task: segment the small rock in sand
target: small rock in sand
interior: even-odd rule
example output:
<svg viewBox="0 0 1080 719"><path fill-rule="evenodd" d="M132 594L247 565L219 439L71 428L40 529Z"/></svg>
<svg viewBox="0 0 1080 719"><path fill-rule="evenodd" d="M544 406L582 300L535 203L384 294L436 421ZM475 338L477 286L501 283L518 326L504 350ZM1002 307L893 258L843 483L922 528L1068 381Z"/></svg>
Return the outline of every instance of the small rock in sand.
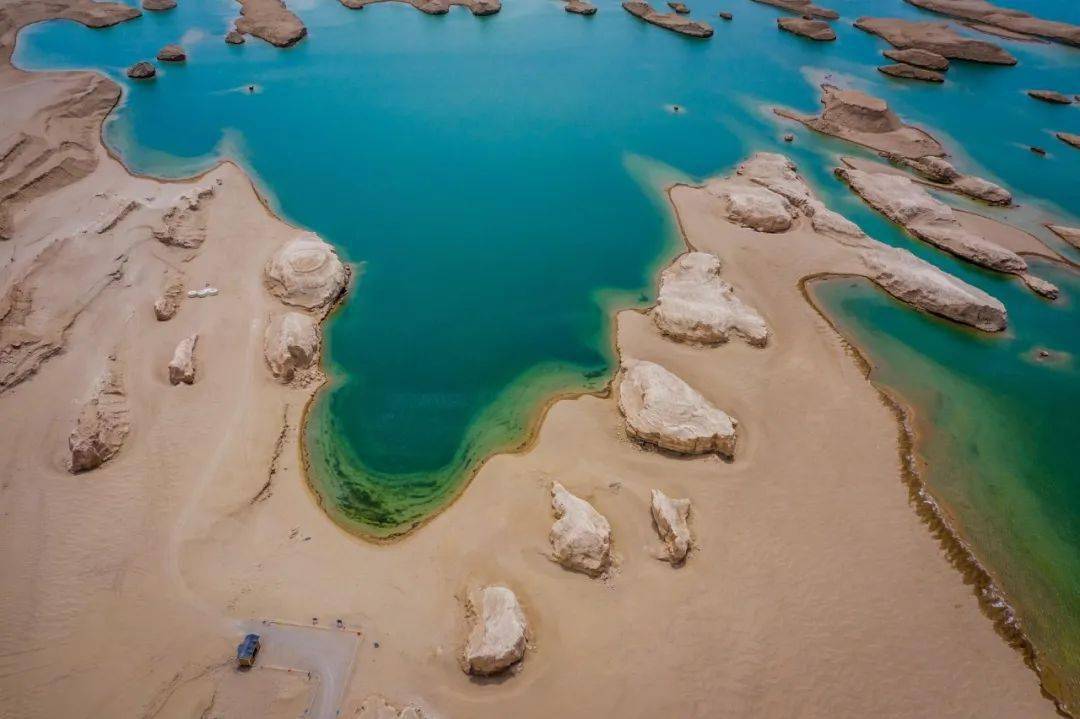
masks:
<svg viewBox="0 0 1080 719"><path fill-rule="evenodd" d="M371 695L365 698L354 719L427 719L428 716L420 706L410 704L400 708L390 704L385 697L378 695Z"/></svg>
<svg viewBox="0 0 1080 719"><path fill-rule="evenodd" d="M618 390L618 406L625 419L628 435L670 451L687 454L717 453L729 458L734 457L737 421L713 405L679 377L655 363L627 358L623 361Z"/></svg>
<svg viewBox="0 0 1080 719"><path fill-rule="evenodd" d="M885 57L896 62L940 72L948 71L950 60L932 51L917 48L897 49L893 48L882 51Z"/></svg>
<svg viewBox="0 0 1080 719"><path fill-rule="evenodd" d="M320 329L315 319L308 315L298 312L288 312L273 319L267 327L264 340L264 351L267 362L274 376L283 383L293 381L296 371L310 368L318 355L320 343Z"/></svg>
<svg viewBox="0 0 1080 719"><path fill-rule="evenodd" d="M171 44L163 47L158 51L157 58L159 61L170 62L182 62L186 60L186 51L179 45Z"/></svg>
<svg viewBox="0 0 1080 719"><path fill-rule="evenodd" d="M1027 90L1027 94L1031 97L1048 103L1065 105L1072 104L1073 99L1057 91L1045 90Z"/></svg>
<svg viewBox="0 0 1080 719"><path fill-rule="evenodd" d="M168 366L169 380L173 386L182 383L190 385L195 382L195 369L194 352L199 335L195 334L182 340L175 349L173 357Z"/></svg>
<svg viewBox="0 0 1080 719"><path fill-rule="evenodd" d="M651 493L651 512L659 536L665 543L667 551L667 560L675 566L684 562L691 547L691 537L687 521L691 506L690 499L672 499L659 490L653 489Z"/></svg>
<svg viewBox="0 0 1080 719"><path fill-rule="evenodd" d="M878 67L878 71L889 76L902 79L912 79L926 82L939 83L944 82L944 75L938 72L902 63L897 63Z"/></svg>
<svg viewBox="0 0 1080 719"><path fill-rule="evenodd" d="M470 593L468 610L473 623L464 651L464 667L467 673L477 675L490 675L502 672L521 660L525 655L527 626L523 611L513 591L503 586L489 586Z"/></svg>
<svg viewBox="0 0 1080 719"><path fill-rule="evenodd" d="M171 9L177 6L176 0L142 0L142 8L149 11L163 11Z"/></svg>
<svg viewBox="0 0 1080 719"><path fill-rule="evenodd" d="M73 474L96 468L117 454L130 429L128 408L121 375L114 367L109 366L95 388L94 395L84 407L69 437L70 463L69 469Z"/></svg>
<svg viewBox="0 0 1080 719"><path fill-rule="evenodd" d="M243 44L245 41L244 35L235 29L232 29L225 35L225 43L236 45Z"/></svg>
<svg viewBox="0 0 1080 719"><path fill-rule="evenodd" d="M343 292L348 276L347 270L332 247L316 235L306 234L289 241L272 256L265 269L266 282L270 292L286 304L312 309L322 308L334 302Z"/></svg>
<svg viewBox="0 0 1080 719"><path fill-rule="evenodd" d="M822 20L800 17L785 17L777 19L778 29L816 41L836 41L836 33L828 23Z"/></svg>
<svg viewBox="0 0 1080 719"><path fill-rule="evenodd" d="M128 69L126 74L129 78L136 79L148 79L153 78L156 74L156 69L149 61L140 61Z"/></svg>
<svg viewBox="0 0 1080 719"><path fill-rule="evenodd" d="M734 295L734 290L730 284L720 278L721 262L715 255L699 252L690 252L680 257L661 274L657 304L650 313L657 327L665 334L677 340L710 344L727 342L731 335L741 337L753 346L762 347L766 345L770 331L760 315Z"/></svg>
<svg viewBox="0 0 1080 719"><path fill-rule="evenodd" d="M552 505L557 521L552 526L549 537L556 561L566 568L596 577L604 573L610 563L611 532L610 524L590 503L570 493L556 481L551 487Z"/></svg>
<svg viewBox="0 0 1080 719"><path fill-rule="evenodd" d="M167 321L173 318L176 314L183 296L183 282L177 278L170 281L162 295L155 301L154 306L155 316L158 321Z"/></svg>

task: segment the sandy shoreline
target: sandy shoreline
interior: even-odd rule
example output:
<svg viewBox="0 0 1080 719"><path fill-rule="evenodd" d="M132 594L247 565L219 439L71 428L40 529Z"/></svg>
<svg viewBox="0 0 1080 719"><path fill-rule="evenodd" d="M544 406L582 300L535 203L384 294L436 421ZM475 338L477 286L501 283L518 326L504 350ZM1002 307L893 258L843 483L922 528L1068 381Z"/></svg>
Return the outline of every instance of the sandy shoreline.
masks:
<svg viewBox="0 0 1080 719"><path fill-rule="evenodd" d="M433 716L833 716L1051 716L1054 707L1040 696L1037 679L992 629L925 523L909 506L904 426L841 338L803 293L804 278L837 270L805 225L774 237L735 227L717 217L703 191L677 186L669 194L686 246L720 255L726 278L769 319L776 340L764 350L734 341L715 349L665 340L643 311L619 311L611 328L617 353L661 362L739 417L743 431L738 459L674 459L629 441L610 393L551 399L520 452L490 457L454 503L406 539L385 546L365 542L336 527L320 509L304 477L301 428L316 387L285 387L269 377L260 347L266 318L281 308L263 287L262 268L270 254L298 232L278 219L240 168L226 162L190 182L163 182L130 175L101 145L98 133L97 165L89 175L19 207L13 248L24 249L50 239L78 252L73 261L42 264L45 281L116 271L101 245L127 253L119 274L73 316L57 352L32 377L0 394L0 459L5 477L0 632L3 708L18 716L196 716L212 707L241 716L289 716L322 690L271 670L247 676L226 669L244 620L275 619L331 627L335 618L364 633L351 665L325 668L347 717L372 693L425 705ZM461 604L467 589L488 581L511 585L523 603L535 638L520 673L504 681L478 682L463 675L455 661L465 631ZM97 471L72 477L63 465L64 445L81 397L111 352L124 364L133 428L119 455ZM568 573L548 559L549 486L552 479L589 498L614 526L618 569L604 583ZM218 181L203 246L193 253L166 251L147 234L156 216L188 188ZM697 547L685 567L674 569L652 557L658 543L647 512L650 487L694 499L692 521ZM150 308L169 269L222 286L221 297L185 301L176 319L157 323ZM198 330L200 379L192 387L169 387L162 373L177 338ZM101 215L96 196L155 198L102 234L74 235L79 219ZM0 71L0 92L20 72ZM244 704L259 695L268 705Z"/></svg>

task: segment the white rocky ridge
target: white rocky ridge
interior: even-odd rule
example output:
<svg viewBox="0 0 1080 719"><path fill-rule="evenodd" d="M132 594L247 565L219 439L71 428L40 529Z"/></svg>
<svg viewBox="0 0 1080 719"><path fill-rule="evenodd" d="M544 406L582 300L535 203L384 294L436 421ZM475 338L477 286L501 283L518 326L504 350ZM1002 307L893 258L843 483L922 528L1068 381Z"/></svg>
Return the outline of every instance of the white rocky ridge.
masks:
<svg viewBox="0 0 1080 719"><path fill-rule="evenodd" d="M835 173L869 204L890 219L904 227L915 236L978 265L1003 272L1020 274L1026 271L1028 265L1019 255L967 230L962 226L949 206L932 197L923 187L907 177L885 173L872 173L850 168L837 168Z"/></svg>
<svg viewBox="0 0 1080 719"><path fill-rule="evenodd" d="M111 365L96 385L93 396L81 411L76 424L69 436L70 463L69 468L73 474L96 468L117 454L130 430L129 413L121 375Z"/></svg>
<svg viewBox="0 0 1080 719"><path fill-rule="evenodd" d="M865 275L893 296L918 308L987 331L999 331L1005 328L1007 317L1004 306L993 297L903 250L890 247L869 237L856 225L827 207L815 197L790 160L777 153L757 153L738 166L735 177L711 182L705 187L751 183L782 198L809 219L815 232L857 252L866 270ZM927 196L920 196L912 209L901 199L896 213L906 218L941 219L946 233L961 229L950 207ZM955 172L951 165L934 162L935 158L928 158L924 164L928 172L936 172L943 177ZM1029 285L1051 297L1055 287L1020 272ZM1001 251L1008 267L1010 260L1024 262L1019 256L995 245L991 246ZM900 175L900 183L905 190L916 184ZM931 201L925 209L922 204L927 197ZM921 187L915 186L917 193L926 194Z"/></svg>
<svg viewBox="0 0 1080 719"><path fill-rule="evenodd" d="M627 431L631 436L670 451L688 454L718 453L727 457L733 457L736 443L736 420L714 406L699 393L677 376L655 363L627 358L623 360L618 392L618 406L625 419Z"/></svg>
<svg viewBox="0 0 1080 719"><path fill-rule="evenodd" d="M988 180L972 175L964 175L949 162L941 157L931 156L916 158L909 158L886 152L881 155L894 163L911 169L924 178L986 203L998 205L1009 205L1012 201L1012 195L1008 190Z"/></svg>
<svg viewBox="0 0 1080 719"><path fill-rule="evenodd" d="M995 298L975 287L964 282L905 250L878 243L878 246L863 250L860 255L872 280L896 298L934 314L990 332L1003 331L1007 324L1007 313L1003 304Z"/></svg>
<svg viewBox="0 0 1080 719"><path fill-rule="evenodd" d="M176 385L182 383L190 385L194 383L196 371L194 357L194 351L199 336L195 334L180 341L175 349L173 357L168 366L169 380L172 385Z"/></svg>
<svg viewBox="0 0 1080 719"><path fill-rule="evenodd" d="M683 563L691 547L691 537L687 521L691 506L690 499L672 499L659 490L653 489L651 493L651 512L659 536L665 542L668 561L675 565Z"/></svg>
<svg viewBox="0 0 1080 719"><path fill-rule="evenodd" d="M505 587L496 585L473 591L469 597L469 612L472 618L473 625L467 640L463 655L465 670L473 675L490 675L502 672L521 660L525 656L527 626L524 614L514 592Z"/></svg>
<svg viewBox="0 0 1080 719"><path fill-rule="evenodd" d="M161 224L152 231L153 237L166 245L188 249L199 248L205 240L207 229L207 201L214 196L214 187L210 187L197 188L190 194L181 195L175 205L163 214Z"/></svg>
<svg viewBox="0 0 1080 719"><path fill-rule="evenodd" d="M657 327L665 334L678 340L711 344L727 342L732 334L738 336L754 346L762 347L768 342L769 330L764 320L758 313L735 296L732 286L720 278L721 262L715 255L699 252L691 252L681 256L661 274L657 304L650 313Z"/></svg>
<svg viewBox="0 0 1080 719"><path fill-rule="evenodd" d="M265 270L267 285L270 292L286 304L312 309L322 308L336 300L344 289L348 276L346 269L331 246L314 234L306 234L289 241L276 252L269 261Z"/></svg>
<svg viewBox="0 0 1080 719"><path fill-rule="evenodd" d="M607 520L588 502L570 493L560 483L554 482L551 489L552 505L557 521L552 526L549 537L555 560L566 568L593 576L597 576L605 572L610 562L611 528Z"/></svg>
<svg viewBox="0 0 1080 719"><path fill-rule="evenodd" d="M264 340L264 351L267 362L274 376L283 383L292 381L297 370L303 370L310 367L318 355L321 337L318 323L311 316L298 312L287 312L273 318L267 327Z"/></svg>

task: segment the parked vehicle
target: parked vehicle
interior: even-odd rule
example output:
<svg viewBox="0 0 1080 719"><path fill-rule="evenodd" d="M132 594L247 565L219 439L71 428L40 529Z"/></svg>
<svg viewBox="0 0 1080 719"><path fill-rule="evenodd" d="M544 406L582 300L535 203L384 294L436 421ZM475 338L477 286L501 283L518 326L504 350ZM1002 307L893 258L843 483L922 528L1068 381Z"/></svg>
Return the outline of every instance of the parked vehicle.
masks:
<svg viewBox="0 0 1080 719"><path fill-rule="evenodd" d="M237 661L239 666L248 667L253 666L260 648L260 636L257 634L248 634L241 643L237 646Z"/></svg>

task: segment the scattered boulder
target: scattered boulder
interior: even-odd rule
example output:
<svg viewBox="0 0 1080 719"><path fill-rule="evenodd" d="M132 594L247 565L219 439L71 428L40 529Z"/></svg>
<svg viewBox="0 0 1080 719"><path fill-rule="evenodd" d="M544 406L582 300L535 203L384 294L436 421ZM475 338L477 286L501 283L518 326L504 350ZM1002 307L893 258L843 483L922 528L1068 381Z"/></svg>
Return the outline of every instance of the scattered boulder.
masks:
<svg viewBox="0 0 1080 719"><path fill-rule="evenodd" d="M672 499L659 490L653 489L651 493L651 512L659 537L666 544L667 560L675 566L684 562L691 547L691 536L687 521L691 506L690 499Z"/></svg>
<svg viewBox="0 0 1080 719"><path fill-rule="evenodd" d="M1037 146L1031 146L1029 149L1031 152L1040 156L1045 156L1047 153L1045 149L1041 147Z"/></svg>
<svg viewBox="0 0 1080 719"><path fill-rule="evenodd" d="M1022 273L1020 276L1027 287L1037 294L1045 298L1052 300L1056 300L1059 296L1059 288L1051 282L1027 273Z"/></svg>
<svg viewBox="0 0 1080 719"><path fill-rule="evenodd" d="M189 194L181 195L175 204L164 213L160 224L152 230L153 237L163 244L186 249L196 249L205 241L207 229L207 201L215 195L213 186L197 188Z"/></svg>
<svg viewBox="0 0 1080 719"><path fill-rule="evenodd" d="M755 2L772 6L794 13L807 18L819 18L829 20L834 20L839 18L839 14L835 11L827 8L817 6L813 4L812 0L755 0Z"/></svg>
<svg viewBox="0 0 1080 719"><path fill-rule="evenodd" d="M596 6L582 0L571 0L565 4L564 10L567 12L582 15L594 15L597 11Z"/></svg>
<svg viewBox="0 0 1080 719"><path fill-rule="evenodd" d="M671 9L677 13L682 14L689 14L690 10L686 4L682 2L674 1L669 1L667 4Z"/></svg>
<svg viewBox="0 0 1080 719"><path fill-rule="evenodd" d="M718 16L725 21L729 21L733 19L732 13L724 11L718 12Z"/></svg>
<svg viewBox="0 0 1080 719"><path fill-rule="evenodd" d="M164 11L175 8L177 4L176 0L142 0L142 8L149 11Z"/></svg>
<svg viewBox="0 0 1080 719"><path fill-rule="evenodd" d="M905 176L883 173L871 173L850 168L839 168L834 172L869 204L890 219L904 227L916 237L983 267L1009 273L1024 273L1027 268L1026 262L1017 254L963 228L950 207L932 197L924 188Z"/></svg>
<svg viewBox="0 0 1080 719"><path fill-rule="evenodd" d="M773 233L784 232L791 228L795 217L795 210L786 198L765 188L751 184L733 183L728 180L712 181L706 185L706 190L720 201L716 207L728 221L757 231Z"/></svg>
<svg viewBox="0 0 1080 719"><path fill-rule="evenodd" d="M231 29L225 36L225 42L229 44L237 45L245 43L245 39L242 33L235 29Z"/></svg>
<svg viewBox="0 0 1080 719"><path fill-rule="evenodd" d="M513 591L503 586L489 586L469 594L468 613L473 623L464 651L464 663L466 672L475 675L489 675L501 673L521 660L525 655L527 625L523 612Z"/></svg>
<svg viewBox="0 0 1080 719"><path fill-rule="evenodd" d="M964 37L951 28L948 23L903 20L896 18L882 18L860 17L854 24L857 28L880 37L898 49L916 48L930 51L948 59L957 59L998 65L1015 65L1018 61L1011 54L991 42Z"/></svg>
<svg viewBox="0 0 1080 719"><path fill-rule="evenodd" d="M944 75L938 72L902 63L897 63L878 67L879 72L895 78L906 79L912 79L927 82L940 83L944 82Z"/></svg>
<svg viewBox="0 0 1080 719"><path fill-rule="evenodd" d="M766 345L769 335L768 326L758 313L735 296L733 287L720 278L721 262L715 255L699 252L690 252L679 258L661 274L658 299L650 314L658 328L666 335L680 341L714 344L727 342L732 335L739 336L753 346L762 347Z"/></svg>
<svg viewBox="0 0 1080 719"><path fill-rule="evenodd" d="M1047 227L1059 237L1074 247L1080 250L1080 228L1074 228L1060 225L1048 224Z"/></svg>
<svg viewBox="0 0 1080 719"><path fill-rule="evenodd" d="M284 303L309 309L317 309L331 305L344 291L349 273L331 246L314 234L306 234L289 241L272 256L264 270L269 291Z"/></svg>
<svg viewBox="0 0 1080 719"><path fill-rule="evenodd" d="M622 366L618 392L618 406L625 419L628 435L670 451L687 454L717 453L729 458L734 457L737 421L713 405L699 393L674 374L657 364L641 360L625 359Z"/></svg>
<svg viewBox="0 0 1080 719"><path fill-rule="evenodd" d="M184 62L186 59L186 52L182 46L175 44L170 44L161 48L157 54L157 60L165 62Z"/></svg>
<svg viewBox="0 0 1080 719"><path fill-rule="evenodd" d="M288 312L273 318L267 327L264 340L264 351L267 363L273 375L281 382L287 383L293 380L297 371L305 370L312 366L318 356L321 338L320 328L315 319L308 315L298 312Z"/></svg>
<svg viewBox="0 0 1080 719"><path fill-rule="evenodd" d="M149 61L140 61L130 67L126 73L129 78L136 79L152 79L156 74L156 69Z"/></svg>
<svg viewBox="0 0 1080 719"><path fill-rule="evenodd" d="M875 242L875 247L862 251L860 256L869 271L868 276L880 287L898 299L927 312L989 332L999 332L1007 327L1007 311L1001 302L979 289L960 280L905 250Z"/></svg>
<svg viewBox="0 0 1080 719"><path fill-rule="evenodd" d="M180 341L175 349L173 357L168 366L169 380L173 386L182 383L190 385L194 383L196 370L194 358L194 351L199 336L195 334Z"/></svg>
<svg viewBox="0 0 1080 719"><path fill-rule="evenodd" d="M609 523L590 503L572 494L556 481L551 488L552 505L557 521L553 524L549 536L555 560L565 568L595 577L605 573L610 562L611 530Z"/></svg>
<svg viewBox="0 0 1080 719"><path fill-rule="evenodd" d="M836 41L836 33L828 23L822 20L800 17L783 17L777 19L777 25L781 30L817 41Z"/></svg>
<svg viewBox="0 0 1080 719"><path fill-rule="evenodd" d="M787 143L790 143L794 141L795 137L793 133L785 133L783 137L783 141Z"/></svg>
<svg viewBox="0 0 1080 719"><path fill-rule="evenodd" d="M1076 148L1080 149L1080 135L1063 132L1058 132L1054 134L1059 140Z"/></svg>
<svg viewBox="0 0 1080 719"><path fill-rule="evenodd" d="M96 386L92 397L82 410L69 437L70 464L69 468L72 473L79 473L99 467L118 453L130 429L128 407L121 374L110 365Z"/></svg>
<svg viewBox="0 0 1080 719"><path fill-rule="evenodd" d="M939 72L946 72L949 67L949 60L934 52L918 48L898 49L893 48L882 51L885 57L896 62Z"/></svg>
<svg viewBox="0 0 1080 719"><path fill-rule="evenodd" d="M168 283L164 292L154 303L154 310L157 321L167 321L173 318L178 311L181 300L182 302L184 284L182 280L175 278Z"/></svg>
<svg viewBox="0 0 1080 719"><path fill-rule="evenodd" d="M714 30L707 23L691 20L676 13L659 14L649 3L639 0L627 0L622 3L622 7L631 14L647 22L684 35L697 38L707 38L712 36Z"/></svg>
<svg viewBox="0 0 1080 719"><path fill-rule="evenodd" d="M1031 97L1048 103L1055 104L1067 105L1073 102L1072 98L1056 91L1046 90L1027 90L1026 93Z"/></svg>

